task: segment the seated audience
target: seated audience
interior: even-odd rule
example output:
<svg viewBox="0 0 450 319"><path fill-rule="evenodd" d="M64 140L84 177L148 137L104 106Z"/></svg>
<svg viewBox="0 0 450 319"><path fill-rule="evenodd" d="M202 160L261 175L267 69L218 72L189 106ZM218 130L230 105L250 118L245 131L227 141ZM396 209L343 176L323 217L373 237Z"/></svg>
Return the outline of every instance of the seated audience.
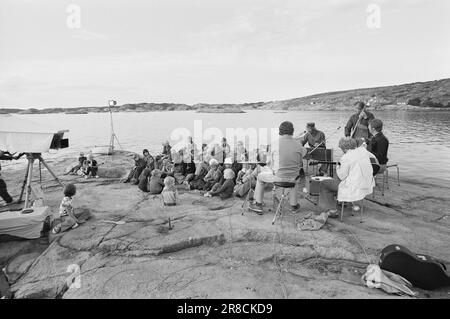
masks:
<svg viewBox="0 0 450 319"><path fill-rule="evenodd" d="M174 166L168 158L164 158L162 161L160 168L160 169L162 173L162 178L164 178L167 176L173 176L174 172Z"/></svg>
<svg viewBox="0 0 450 319"><path fill-rule="evenodd" d="M99 178L98 174L98 166L97 162L94 158L92 154L89 154L87 158L87 160L85 160L84 167L85 171L84 169L85 179L93 177L95 178Z"/></svg>
<svg viewBox="0 0 450 319"><path fill-rule="evenodd" d="M340 202L352 202L359 201L372 192L375 185L373 175L373 171L369 153L364 147L357 147L357 141L350 137L343 137L339 142L339 146L344 153L336 168L337 177L333 179L321 181L319 189L319 207L325 209L331 217L337 217L337 209L334 197L337 193L337 200ZM354 210L359 211L359 206L354 205Z"/></svg>
<svg viewBox="0 0 450 319"><path fill-rule="evenodd" d="M151 175L148 187L150 195L151 194L159 194L162 192L164 185L164 183L162 179L161 178L161 171L158 169L154 169L151 174Z"/></svg>
<svg viewBox="0 0 450 319"><path fill-rule="evenodd" d="M255 202L249 205L249 209L259 214L263 214L263 201L265 184L277 182L290 182L295 183L295 188L289 192L289 199L292 213L297 213L300 208L298 201L298 184L296 180L298 176L302 162L303 157L307 152L299 142L293 138L294 128L291 122L282 122L279 128L279 134L280 136L277 144L272 146L268 159L269 171L264 171L258 174L255 192Z"/></svg>
<svg viewBox="0 0 450 319"><path fill-rule="evenodd" d="M145 166L151 170L153 170L155 167L155 160L153 156L151 155L147 149L144 149L143 152L143 158L146 164Z"/></svg>
<svg viewBox="0 0 450 319"><path fill-rule="evenodd" d="M234 187L235 186L233 181L235 177L235 175L232 169L228 168L224 170L224 174L225 180L223 184L218 184L220 183L215 184L211 191L205 194L206 197L216 196L220 196L221 199L227 199L231 197L232 197L233 193Z"/></svg>
<svg viewBox="0 0 450 319"><path fill-rule="evenodd" d="M204 161L200 163L196 163L196 170L194 174L190 174L186 176L186 178L185 182L189 187L192 190L203 190L204 187L206 183L203 178L207 175L209 169L209 165L205 162Z"/></svg>
<svg viewBox="0 0 450 319"><path fill-rule="evenodd" d="M162 154L164 158L169 158L167 159L172 160L171 157L172 153L171 151L171 147L169 141L165 141L162 145L163 147Z"/></svg>
<svg viewBox="0 0 450 319"><path fill-rule="evenodd" d="M146 167L142 172L139 177L139 181L138 186L139 189L145 192L149 192L149 187L148 189L149 182L149 178L151 174L152 170L150 168Z"/></svg>
<svg viewBox="0 0 450 319"><path fill-rule="evenodd" d="M133 184L137 185L139 182L139 177L142 172L147 166L147 162L138 154L134 154L133 158L135 162L135 166L134 167L130 172L128 176L124 182L125 183L131 182Z"/></svg>
<svg viewBox="0 0 450 319"><path fill-rule="evenodd" d="M374 154L377 159L380 166L379 174L383 173L386 169L386 167L388 160L387 156L389 145L389 141L382 132L383 128L383 122L378 119L374 119L369 122L369 131L373 136L370 140L367 149L373 154Z"/></svg>
<svg viewBox="0 0 450 319"><path fill-rule="evenodd" d="M178 199L178 192L175 186L175 180L172 176L167 176L164 180L164 185L165 185L162 191L163 202L165 206L173 206L177 205Z"/></svg>
<svg viewBox="0 0 450 319"><path fill-rule="evenodd" d="M203 188L203 190L208 191L214 186L214 184L218 183L222 177L222 173L221 169L217 160L213 158L213 159L210 160L209 165L209 170L207 174L204 178L205 184Z"/></svg>
<svg viewBox="0 0 450 319"><path fill-rule="evenodd" d="M75 166L68 172L64 175L70 174L71 175L76 175L78 171L82 168L85 160L87 160L87 158L85 157L83 152L82 151L79 155L78 162L79 163Z"/></svg>
<svg viewBox="0 0 450 319"><path fill-rule="evenodd" d="M249 155L248 157L248 153L242 141L238 141L235 148L234 153L234 161L241 163L247 161L248 161Z"/></svg>
<svg viewBox="0 0 450 319"><path fill-rule="evenodd" d="M256 185L256 178L258 173L254 174L256 171L256 165L244 162L242 169L238 173L236 179L236 184L234 188L234 195L238 197L245 197L248 191Z"/></svg>

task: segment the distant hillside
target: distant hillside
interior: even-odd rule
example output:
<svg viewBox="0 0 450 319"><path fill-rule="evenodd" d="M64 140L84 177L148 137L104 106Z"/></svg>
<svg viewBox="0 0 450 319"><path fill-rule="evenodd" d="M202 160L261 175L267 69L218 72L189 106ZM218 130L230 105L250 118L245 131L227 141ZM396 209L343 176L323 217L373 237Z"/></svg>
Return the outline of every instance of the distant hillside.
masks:
<svg viewBox="0 0 450 319"><path fill-rule="evenodd" d="M114 108L114 112L140 112L186 110L193 110L201 112L221 113L234 112L243 112L240 110L257 109L296 110L346 110L352 108L355 102L361 100L368 102L373 109L409 109L432 108L450 108L450 78L440 80L381 87L357 89L317 94L303 97L279 101L249 103L239 104L197 104L193 105L169 103L144 103L124 104ZM94 107L58 108L34 109L36 108L25 109L1 108L0 113L38 114L55 113L82 114L96 112L108 112L108 106Z"/></svg>
<svg viewBox="0 0 450 319"><path fill-rule="evenodd" d="M263 108L268 109L288 109L292 110L299 109L345 109L352 106L357 101L362 100L370 103L371 107L378 109L387 108L408 108L408 106L417 107L425 107L450 108L450 79L445 79L436 81L420 82L391 86L350 90L317 94L304 97L266 103Z"/></svg>

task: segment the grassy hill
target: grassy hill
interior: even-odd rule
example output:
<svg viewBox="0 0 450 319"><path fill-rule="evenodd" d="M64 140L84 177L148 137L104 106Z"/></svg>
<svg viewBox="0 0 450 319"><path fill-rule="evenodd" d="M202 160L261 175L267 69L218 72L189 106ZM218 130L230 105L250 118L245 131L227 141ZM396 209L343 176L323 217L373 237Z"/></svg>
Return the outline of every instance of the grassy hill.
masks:
<svg viewBox="0 0 450 319"><path fill-rule="evenodd" d="M450 79L444 79L435 81L421 82L391 86L358 89L343 91L324 93L286 100L266 103L263 108L270 109L291 109L291 110L308 108L317 109L344 109L352 106L356 101L361 100L369 102L371 106L377 109L390 107L404 108L407 106L444 108L450 108Z"/></svg>
<svg viewBox="0 0 450 319"><path fill-rule="evenodd" d="M230 111L237 112L247 109L305 110L343 110L352 108L355 102L361 100L368 102L373 109L446 108L450 108L450 78L439 80L381 87L357 89L343 91L322 93L298 98L278 101L237 104L197 104L193 105L169 103L144 103L124 104L114 108L114 112L140 112L186 110L194 110L202 112L225 113ZM34 109L36 108L25 109L1 108L0 113L38 114L53 113L65 113L108 112L108 106L98 107L58 108Z"/></svg>

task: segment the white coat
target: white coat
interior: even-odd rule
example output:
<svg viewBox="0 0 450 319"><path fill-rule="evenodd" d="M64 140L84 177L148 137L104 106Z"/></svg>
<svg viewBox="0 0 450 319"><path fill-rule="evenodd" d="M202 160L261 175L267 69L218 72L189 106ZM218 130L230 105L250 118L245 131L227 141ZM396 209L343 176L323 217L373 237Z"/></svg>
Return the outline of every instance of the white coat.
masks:
<svg viewBox="0 0 450 319"><path fill-rule="evenodd" d="M352 202L364 199L367 195L372 194L375 184L369 152L364 147L360 147L353 150L350 150L342 156L340 167L338 164L336 171L338 176L341 181L338 188L337 200L341 202Z"/></svg>

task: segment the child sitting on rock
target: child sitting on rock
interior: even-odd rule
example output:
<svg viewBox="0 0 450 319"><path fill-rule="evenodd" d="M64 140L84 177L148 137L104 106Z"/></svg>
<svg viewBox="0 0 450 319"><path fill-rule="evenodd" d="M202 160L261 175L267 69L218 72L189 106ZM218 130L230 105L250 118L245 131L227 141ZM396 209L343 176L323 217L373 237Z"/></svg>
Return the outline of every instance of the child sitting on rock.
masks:
<svg viewBox="0 0 450 319"><path fill-rule="evenodd" d="M85 162L84 167L85 171L84 169L85 179L93 177L95 178L99 178L98 173L97 175L98 169L97 161L94 158L92 154L89 154L86 161Z"/></svg>
<svg viewBox="0 0 450 319"><path fill-rule="evenodd" d="M164 186L165 186L162 179L161 178L161 171L158 169L156 169L152 171L151 176L148 187L150 194L160 194L162 191Z"/></svg>
<svg viewBox="0 0 450 319"><path fill-rule="evenodd" d="M214 185L213 189L209 192L205 194L205 197L218 196L220 196L222 200L223 199L227 199L231 197L232 197L235 184L234 183L235 174L234 174L233 170L228 168L224 170L224 176L225 180L223 184L221 185L218 183Z"/></svg>
<svg viewBox="0 0 450 319"><path fill-rule="evenodd" d="M68 184L64 187L64 197L60 205L59 211L59 215L60 219L59 223L52 228L52 233L55 234L65 231L69 229L73 229L79 226L78 221L74 214L74 210L72 200L76 193L76 188L74 184Z"/></svg>
<svg viewBox="0 0 450 319"><path fill-rule="evenodd" d="M69 169L71 170L64 175L70 174L71 175L76 175L79 170L82 169L84 163L87 159L84 155L84 154L82 151L79 155L78 162L78 164L71 169Z"/></svg>
<svg viewBox="0 0 450 319"><path fill-rule="evenodd" d="M164 180L164 185L165 185L163 189L162 194L164 205L165 206L174 206L177 204L178 198L178 192L175 186L175 178L171 177L172 176L167 176Z"/></svg>

